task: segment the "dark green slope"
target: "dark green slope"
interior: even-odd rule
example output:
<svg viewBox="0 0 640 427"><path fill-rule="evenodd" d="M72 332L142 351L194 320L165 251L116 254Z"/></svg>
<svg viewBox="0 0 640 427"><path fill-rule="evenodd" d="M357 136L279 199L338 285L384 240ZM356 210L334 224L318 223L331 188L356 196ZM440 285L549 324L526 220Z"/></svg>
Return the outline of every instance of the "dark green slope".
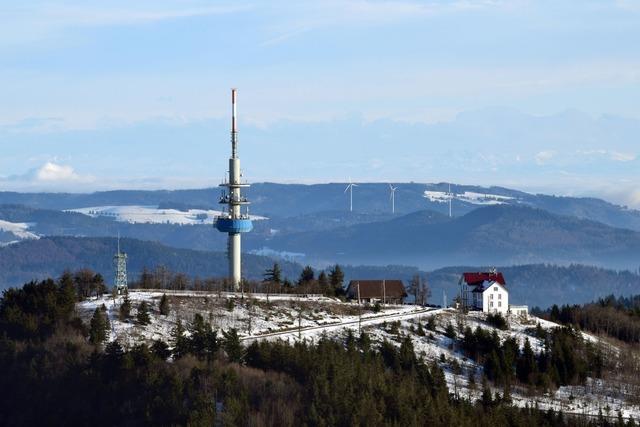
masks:
<svg viewBox="0 0 640 427"><path fill-rule="evenodd" d="M59 276L65 269L76 270L82 268L90 268L103 274L110 284L113 280L113 256L116 251L117 239L107 238L48 237L37 240L31 240L0 248L0 288L20 285L31 280ZM228 264L226 254L219 252L209 252L169 247L156 242L143 241L132 239L123 239L120 246L128 255L128 266L130 278L136 278L143 267L154 268L161 265L174 272L181 272L192 276L207 277L224 277L227 273ZM252 279L260 279L265 270L273 265L273 261L267 257L243 254L245 276ZM280 262L284 276L295 277L299 274L300 266L286 262Z"/></svg>

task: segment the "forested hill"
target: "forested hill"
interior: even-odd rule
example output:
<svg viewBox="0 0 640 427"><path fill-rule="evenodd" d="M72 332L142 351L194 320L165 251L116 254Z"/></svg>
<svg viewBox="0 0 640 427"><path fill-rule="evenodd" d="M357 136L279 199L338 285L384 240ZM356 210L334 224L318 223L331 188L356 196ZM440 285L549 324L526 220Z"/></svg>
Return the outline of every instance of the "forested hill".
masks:
<svg viewBox="0 0 640 427"><path fill-rule="evenodd" d="M614 228L598 222L554 214L544 210L521 206L502 205L479 208L461 217L450 219L431 211L416 212L392 220L348 226L318 232L312 231L276 236L266 243L275 250L306 253L309 258L335 260L341 263L368 264L390 263L416 265L423 269L430 269L453 264L491 264L498 265L540 263L568 264L572 263L597 264L620 268L635 268L637 264L636 254L640 253L640 232Z"/></svg>
<svg viewBox="0 0 640 427"><path fill-rule="evenodd" d="M453 194L453 216L461 216L480 207L495 203L536 207L558 214L593 220L615 227L640 230L640 211L620 206L595 198L560 197L538 194L531 194L507 188L441 183L411 183L394 183L397 187L395 201L396 213L405 214L426 209L444 214L448 213L447 195ZM215 188L208 189L143 191L123 190L84 194L0 192L0 204L19 204L37 208L58 210L110 205L150 205L181 208L188 207L218 209L219 190ZM307 185L297 184L255 183L247 192L254 213L271 217L292 217L327 211L349 212L349 194L344 193L345 183L335 183ZM370 214L391 212L388 183L360 183L353 193L354 212ZM426 197L426 192L431 192L432 197Z"/></svg>
<svg viewBox="0 0 640 427"><path fill-rule="evenodd" d="M48 237L37 240L30 240L0 248L0 289L19 285L32 280L58 276L66 269L73 270L89 268L102 274L109 283L113 283L113 257L117 250L117 240L113 238ZM158 243L124 238L121 242L122 250L128 254L128 266L130 278L136 279L144 267L152 268L163 266L174 272L183 272L192 276L209 277L223 277L227 275L228 263L225 253L172 248ZM261 278L265 270L273 265L273 261L266 257L243 254L244 272L248 278L255 279ZM284 276L297 277L301 268L294 263L280 262Z"/></svg>
<svg viewBox="0 0 640 427"><path fill-rule="evenodd" d="M427 277L432 293L430 303L443 304L443 293L449 302L457 293L460 274L465 271L481 271L491 267L496 267L505 274L512 303L544 307L554 304L570 304L583 303L611 294L626 296L632 294L640 294L640 275L627 271L617 271L582 265L560 266L542 264L503 267L472 265L442 268L431 272L421 272L415 267L398 265L376 266L362 266L344 265L345 283L353 279L401 279L407 284L416 273ZM73 270L89 268L102 274L110 285L113 281L113 257L117 243L114 238L94 238L53 237L26 241L0 248L0 289L20 285L31 280L58 276L66 269ZM192 277L225 277L228 266L225 253L177 249L157 243L130 239L121 239L122 249L128 253L129 278L135 280L144 267L151 268L162 266L175 273L184 273ZM266 269L272 267L274 261L267 257L243 254L243 268L248 279L261 279ZM303 266L295 263L279 261L283 276L295 281L299 277Z"/></svg>

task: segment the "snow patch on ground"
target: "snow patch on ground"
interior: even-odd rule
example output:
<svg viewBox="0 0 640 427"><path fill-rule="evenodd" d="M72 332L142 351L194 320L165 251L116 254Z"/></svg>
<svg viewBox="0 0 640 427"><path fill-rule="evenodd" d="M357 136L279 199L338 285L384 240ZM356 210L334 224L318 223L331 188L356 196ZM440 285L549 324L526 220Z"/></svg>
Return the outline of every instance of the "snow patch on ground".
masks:
<svg viewBox="0 0 640 427"><path fill-rule="evenodd" d="M423 197L427 198L429 201L439 203L447 203L451 200L457 200L476 205L493 205L504 204L515 199L512 197L492 194L471 192L467 191L463 193L452 193L437 191L425 191Z"/></svg>
<svg viewBox="0 0 640 427"><path fill-rule="evenodd" d="M93 217L106 217L115 219L116 221L134 223L163 223L187 225L208 224L212 224L216 216L219 216L223 212L214 210L190 209L186 211L182 211L175 209L160 209L156 206L124 205L126 206L102 206L81 208L68 210L68 212L74 212ZM261 220L266 219L265 217L250 215L251 219L256 220Z"/></svg>
<svg viewBox="0 0 640 427"><path fill-rule="evenodd" d="M15 236L15 240L12 240L4 242L1 245L5 246L11 244L16 243L22 240L37 239L41 238L36 234L28 230L36 225L33 223L15 223L3 220L0 220L0 231L10 233Z"/></svg>
<svg viewBox="0 0 640 427"><path fill-rule="evenodd" d="M263 248L251 250L249 253L255 255L265 256L273 258L277 258L285 260L294 262L299 261L305 257L304 253L293 252L283 251L279 251L266 247L261 247Z"/></svg>
<svg viewBox="0 0 640 427"><path fill-rule="evenodd" d="M233 293L211 293L191 291L152 291L132 290L129 294L133 309L131 320L119 321L117 313L123 297L105 296L79 303L78 307L81 317L88 322L95 308L105 303L111 324L110 340L118 339L122 344L129 346L158 339L171 343L171 333L179 319L187 329L195 313L199 313L218 330L237 329L242 340L246 343L259 339L315 342L323 336L343 337L350 328L356 335L360 329L366 331L374 342L387 341L399 346L404 337L410 336L417 355L429 362L435 362L443 369L450 392L460 397L474 401L481 397L482 366L465 357L452 339L445 336L446 327L451 323L456 330L479 327L497 333L501 340L514 337L521 346L527 338L536 353L543 350L543 342L534 334L537 325L546 330L559 327L558 324L531 316L526 319L509 318L510 329L505 331L497 329L486 323L484 313L473 312L461 317L454 309L437 309L408 305L385 306L377 313L354 304L340 302L336 299L319 296L304 298L289 294L265 295L246 295L244 299ZM624 397L629 395L620 384L590 378L584 386L561 387L552 394L530 395L527 390L514 387L511 392L513 404L521 407L538 405L540 409L551 409L578 414L596 415L600 412L614 416L620 411L624 417L640 418L640 406L627 404ZM151 323L145 327L134 322L138 305L145 300L150 306ZM158 312L159 301L164 292L170 297L170 315L162 316ZM596 343L601 341L596 337L584 333L584 338ZM435 326L433 330L427 330L428 319L433 317ZM424 335L418 335L418 324L422 325ZM476 383L469 382L471 372ZM502 393L502 389L493 389L493 393ZM458 364L461 370L453 369Z"/></svg>

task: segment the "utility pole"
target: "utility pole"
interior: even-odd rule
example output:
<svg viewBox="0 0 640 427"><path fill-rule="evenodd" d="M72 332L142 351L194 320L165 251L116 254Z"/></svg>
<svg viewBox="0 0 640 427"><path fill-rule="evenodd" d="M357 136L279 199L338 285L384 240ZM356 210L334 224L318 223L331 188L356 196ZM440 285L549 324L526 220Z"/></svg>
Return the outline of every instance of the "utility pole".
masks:
<svg viewBox="0 0 640 427"><path fill-rule="evenodd" d="M386 305L386 280L383 279L382 283L383 287L383 305Z"/></svg>

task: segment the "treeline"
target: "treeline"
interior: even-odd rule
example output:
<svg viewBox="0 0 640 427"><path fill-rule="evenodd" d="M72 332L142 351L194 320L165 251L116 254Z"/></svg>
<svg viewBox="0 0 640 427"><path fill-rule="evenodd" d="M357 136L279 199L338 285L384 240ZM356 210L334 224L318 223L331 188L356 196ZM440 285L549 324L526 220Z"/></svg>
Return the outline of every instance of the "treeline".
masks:
<svg viewBox="0 0 640 427"><path fill-rule="evenodd" d="M117 239L111 238L46 237L36 240L28 240L5 247L0 247L0 289L18 286L35 279L44 280L53 274L57 275L66 269L74 271L85 268L101 273L109 285L114 282L113 256L117 250ZM228 260L225 252L209 252L169 247L157 242L123 238L120 246L128 255L128 271L130 279L137 279L145 266L157 266L161 265L174 272L188 272L191 277L222 277L228 274ZM260 280L265 270L272 267L274 259L244 253L243 258L243 273L249 279ZM300 274L302 266L282 260L279 264L284 276L294 278ZM200 231L196 238L206 239L209 235ZM114 223L113 236L118 232L116 225L125 223ZM213 237L221 234L212 232ZM102 235L108 231L102 228Z"/></svg>
<svg viewBox="0 0 640 427"><path fill-rule="evenodd" d="M271 267L266 269L262 281L243 279L240 288L240 292L255 293L259 292L268 294L281 293L312 294L340 297L345 295L344 284L344 272L340 266L336 265L327 271L321 270L317 274L311 266L304 267L296 281L285 278L279 263L274 263ZM233 291L234 287L228 278L192 278L183 273L174 273L162 265L152 270L144 267L138 279L130 282L130 287L144 289L192 290L214 292Z"/></svg>
<svg viewBox="0 0 640 427"><path fill-rule="evenodd" d="M508 396L511 386L519 384L545 391L566 385L583 384L587 377L601 378L604 365L603 357L597 347L583 339L580 333L570 327L557 328L546 331L539 327L536 330L539 337L543 339L543 350L535 353L528 338L525 341L521 351L518 341L512 337L505 339L502 343L495 330L491 332L478 327L474 330L467 326L461 339L461 348L467 356L484 367L484 375L498 386L502 386Z"/></svg>
<svg viewBox="0 0 640 427"><path fill-rule="evenodd" d="M610 425L604 418L588 420L533 408L515 408L505 399L485 388L482 399L475 402L454 398L448 391L442 370L434 363L428 364L416 356L411 340L406 336L398 346L387 342L375 346L365 333L357 337L350 333L342 340L319 339L315 344L299 343L292 346L282 342L255 342L244 348L234 330L225 331L219 338L202 316L196 316L187 326L177 325L169 344L156 341L150 346L142 344L128 349L115 342L108 343L103 351L100 344L92 345L81 320L75 317L74 306L77 295L71 282L47 280L26 285L21 289L6 292L0 301L0 363L3 368L0 384L4 399L0 399L0 425L131 425L326 426L424 425L443 426L561 426ZM636 426L635 422L619 420L615 425Z"/></svg>
<svg viewBox="0 0 640 427"><path fill-rule="evenodd" d="M595 302L582 305L565 305L559 306L555 305L547 311L537 312L542 316L552 321L566 325L572 325L586 331L597 334L603 334L628 343L640 343L640 295L616 298L612 294Z"/></svg>

